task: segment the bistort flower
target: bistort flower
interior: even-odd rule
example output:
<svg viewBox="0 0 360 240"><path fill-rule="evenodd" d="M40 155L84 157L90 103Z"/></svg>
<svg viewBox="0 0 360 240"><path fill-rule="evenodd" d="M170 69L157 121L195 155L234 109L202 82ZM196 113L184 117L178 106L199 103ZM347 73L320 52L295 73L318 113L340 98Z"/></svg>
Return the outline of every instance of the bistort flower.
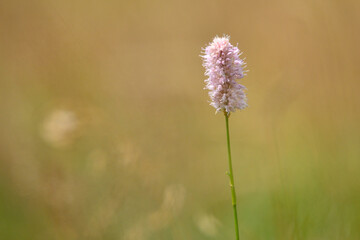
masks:
<svg viewBox="0 0 360 240"><path fill-rule="evenodd" d="M215 37L211 43L204 49L204 55L200 56L203 58L203 66L206 68L205 75L209 77L205 80L206 85L205 89L209 89L209 95L211 99L210 105L216 109L216 112L222 111L229 114L237 109L244 109L247 105L247 100L245 92L246 88L235 80L243 78L245 74L243 70L245 63L240 57L241 53L237 47L232 45L229 40L229 36L225 36L223 37Z"/></svg>

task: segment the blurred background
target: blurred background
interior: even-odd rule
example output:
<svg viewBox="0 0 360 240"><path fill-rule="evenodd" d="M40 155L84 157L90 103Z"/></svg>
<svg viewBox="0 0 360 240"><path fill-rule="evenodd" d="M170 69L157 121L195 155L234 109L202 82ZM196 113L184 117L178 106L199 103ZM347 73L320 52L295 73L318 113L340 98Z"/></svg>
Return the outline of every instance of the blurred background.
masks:
<svg viewBox="0 0 360 240"><path fill-rule="evenodd" d="M360 59L360 1L284 0L264 1L141 1L107 1L1 0L0 8L0 239L74 240L80 239L163 240L235 239L230 190L225 172L228 168L224 117L209 106L207 92L203 90L205 77L200 57L201 49L216 35L230 34L233 45L237 43L247 62L248 75L240 81L248 88L249 108L231 115L230 122L234 171L237 190L240 233L243 240L283 239L340 240L360 239Z"/></svg>

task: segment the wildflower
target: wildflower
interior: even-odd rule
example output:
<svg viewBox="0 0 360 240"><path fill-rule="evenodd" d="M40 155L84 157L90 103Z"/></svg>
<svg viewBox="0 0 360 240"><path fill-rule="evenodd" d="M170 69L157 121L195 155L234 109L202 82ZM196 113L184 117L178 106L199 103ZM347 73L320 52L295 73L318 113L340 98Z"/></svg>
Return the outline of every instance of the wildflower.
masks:
<svg viewBox="0 0 360 240"><path fill-rule="evenodd" d="M245 63L240 57L241 53L237 47L232 45L229 41L229 36L225 36L223 37L215 37L211 43L204 49L204 55L202 55L203 61L203 66L206 68L205 75L209 77L205 80L206 85L205 89L209 89L209 95L211 99L210 105L216 109L216 112L222 111L229 114L237 109L244 109L247 105L247 99L244 91L246 88L235 80L243 78L245 74L243 70Z"/></svg>
<svg viewBox="0 0 360 240"><path fill-rule="evenodd" d="M211 99L211 104L216 110L216 112L222 111L225 117L227 141L229 168L227 175L229 176L232 199L232 204L234 212L235 228L236 239L239 240L239 232L237 212L236 194L234 181L234 177L232 165L229 126L229 121L230 113L236 111L236 109L244 109L247 105L247 99L244 91L246 88L235 80L244 78L244 71L243 70L245 63L240 57L241 54L238 48L230 44L228 35L223 37L215 37L211 43L204 49L203 62L203 66L206 68L205 75L209 77L205 80L206 85L205 89L209 89L209 95ZM207 220L200 224L201 228L207 229L211 222Z"/></svg>

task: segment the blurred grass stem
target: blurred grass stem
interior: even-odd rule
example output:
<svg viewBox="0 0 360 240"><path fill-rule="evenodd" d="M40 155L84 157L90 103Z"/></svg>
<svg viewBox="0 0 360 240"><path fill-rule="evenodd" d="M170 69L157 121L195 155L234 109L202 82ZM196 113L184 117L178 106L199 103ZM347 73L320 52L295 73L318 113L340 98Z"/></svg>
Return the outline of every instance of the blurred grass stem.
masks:
<svg viewBox="0 0 360 240"><path fill-rule="evenodd" d="M235 189L233 172L232 165L231 153L230 140L229 125L229 121L230 113L227 113L225 110L224 112L226 123L227 143L228 154L229 164L229 172L227 172L227 176L228 175L230 179L230 183L232 198L232 203L234 214L235 225L236 239L238 240L240 239L239 236L238 219L237 214L236 197L236 193Z"/></svg>

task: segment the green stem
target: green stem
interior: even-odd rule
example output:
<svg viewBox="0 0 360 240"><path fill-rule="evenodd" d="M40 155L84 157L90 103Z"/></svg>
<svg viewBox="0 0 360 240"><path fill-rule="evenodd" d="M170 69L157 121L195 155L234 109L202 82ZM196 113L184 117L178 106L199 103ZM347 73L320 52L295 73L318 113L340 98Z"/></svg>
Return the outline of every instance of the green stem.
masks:
<svg viewBox="0 0 360 240"><path fill-rule="evenodd" d="M228 175L230 179L230 183L232 198L232 204L234 213L235 225L236 239L239 240L239 233L238 220L237 213L236 198L236 194L235 189L233 171L232 166L231 153L230 142L229 123L229 116L231 115L224 111L225 118L226 122L227 142L228 153L229 163L229 170Z"/></svg>

